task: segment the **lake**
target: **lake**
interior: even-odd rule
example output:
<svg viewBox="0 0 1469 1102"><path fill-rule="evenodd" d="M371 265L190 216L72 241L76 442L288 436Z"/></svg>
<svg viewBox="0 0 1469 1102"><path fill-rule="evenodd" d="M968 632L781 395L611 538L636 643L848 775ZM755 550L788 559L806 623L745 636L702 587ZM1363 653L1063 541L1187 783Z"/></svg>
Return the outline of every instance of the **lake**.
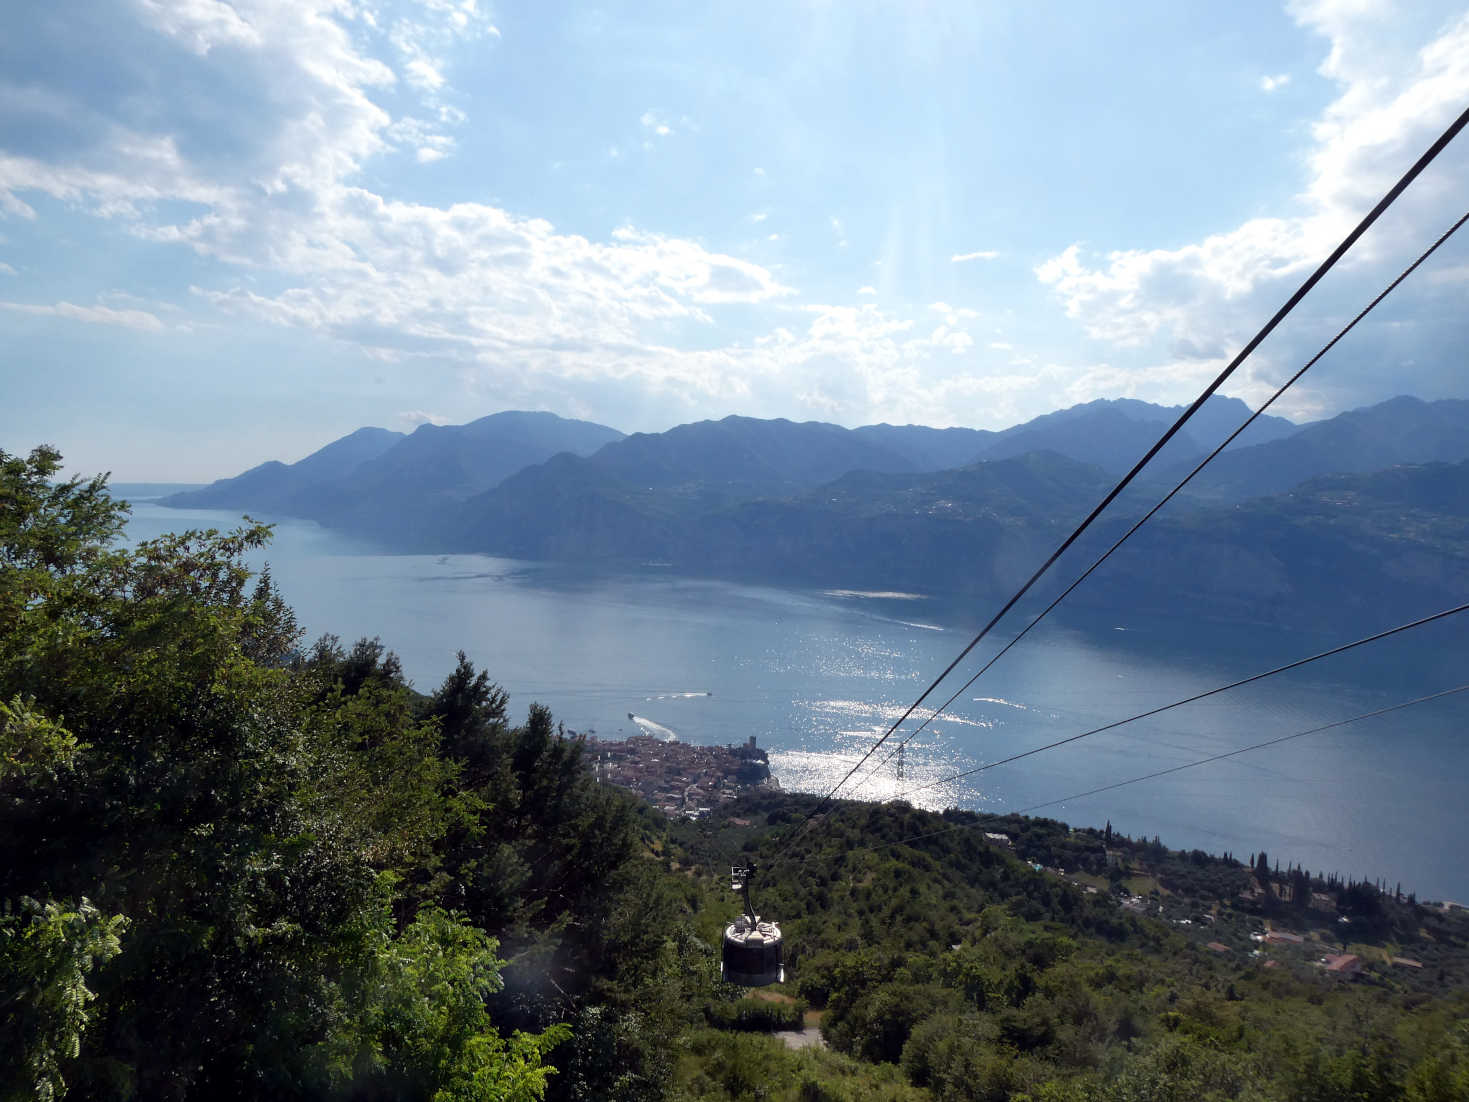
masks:
<svg viewBox="0 0 1469 1102"><path fill-rule="evenodd" d="M1387 880L1426 898L1469 898L1469 873L1460 853L1469 752L1464 739L1469 693L1295 740L1263 751L1077 800L1076 793L1380 708L1468 680L1469 616L1460 618L961 780L955 773L1185 697L1348 640L1171 623L1114 622L1042 624L907 746L901 784L894 763L845 787L841 794L876 799L902 794L921 807L961 806L1000 812L1061 800L1039 812L1078 825L1098 826L1245 859L1256 850L1311 870ZM345 641L375 635L398 654L415 687L429 692L451 671L460 648L509 692L517 718L533 701L547 704L568 729L612 738L646 732L702 744L737 743L756 736L783 788L825 793L969 640L990 609L955 610L935 595L796 590L673 577L657 570L609 575L477 555L391 555L304 521L281 520L265 560L309 639L330 631ZM128 536L137 540L185 527L231 527L233 513L168 509L135 496ZM965 678L1003 642L987 639L961 669ZM1363 624L1361 636L1391 624Z"/></svg>

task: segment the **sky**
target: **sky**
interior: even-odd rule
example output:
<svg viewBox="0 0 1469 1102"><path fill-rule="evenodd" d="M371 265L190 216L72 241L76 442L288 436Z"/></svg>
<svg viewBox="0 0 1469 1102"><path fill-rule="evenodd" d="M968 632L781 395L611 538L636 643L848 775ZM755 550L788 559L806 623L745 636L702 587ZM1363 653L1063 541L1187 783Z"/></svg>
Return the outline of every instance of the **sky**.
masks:
<svg viewBox="0 0 1469 1102"><path fill-rule="evenodd" d="M210 480L273 458L291 461L358 427L458 423L504 409L541 409L641 432L724 415L999 428L1095 397L1188 402L1469 101L1469 7L1431 0L1258 2L1005 5L936 0L584 4L471 0L52 0L12 6L0 44L0 448L16 454L52 442L76 471L112 471L116 480ZM1301 421L1395 396L1464 397L1469 244L1455 240L1275 409ZM1258 402L1469 206L1469 137L1461 137L1225 389Z"/></svg>

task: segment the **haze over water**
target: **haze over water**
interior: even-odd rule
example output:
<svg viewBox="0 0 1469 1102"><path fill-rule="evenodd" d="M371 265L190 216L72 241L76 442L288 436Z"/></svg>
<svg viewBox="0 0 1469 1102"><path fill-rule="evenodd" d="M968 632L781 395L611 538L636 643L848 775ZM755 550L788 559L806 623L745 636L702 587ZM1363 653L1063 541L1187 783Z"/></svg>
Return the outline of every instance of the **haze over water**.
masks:
<svg viewBox="0 0 1469 1102"><path fill-rule="evenodd" d="M646 574L595 574L478 555L389 555L306 522L283 520L264 556L309 640L330 631L349 644L360 636L380 636L420 690L431 691L452 668L459 648L510 692L513 718L538 700L571 730L612 738L645 732L702 744L741 742L755 734L784 788L825 793L968 641L973 630L941 626L943 603L931 595L801 591ZM1346 640L1122 621L1075 628L1045 624L1018 646L908 745L901 787L892 764L847 786L842 795L876 799L902 793L919 806L1017 810L1445 689L1463 680L1466 626L1455 621L979 774L953 782L952 774L1203 691ZM1456 697L1289 742L1281 746L1037 811L1077 825L1094 825L1242 858L1257 850L1314 871L1381 878L1428 898L1469 898L1461 804L1469 757L1463 738L1466 698ZM231 513L167 509L135 497L131 539L189 527L232 527L239 519ZM986 641L962 668L965 678L1005 640ZM1360 635L1392 625L1364 624Z"/></svg>

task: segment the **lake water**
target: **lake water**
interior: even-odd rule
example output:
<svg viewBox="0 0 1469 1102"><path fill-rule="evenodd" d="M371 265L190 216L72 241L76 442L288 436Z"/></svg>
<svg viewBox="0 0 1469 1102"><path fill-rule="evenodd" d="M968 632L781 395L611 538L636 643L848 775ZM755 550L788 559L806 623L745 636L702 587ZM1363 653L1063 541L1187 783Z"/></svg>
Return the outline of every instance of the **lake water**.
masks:
<svg viewBox="0 0 1469 1102"><path fill-rule="evenodd" d="M952 774L1206 690L1347 640L1124 621L1038 628L907 746L901 784L893 764L844 788L842 794L881 799L902 792L916 805L1006 811L1063 799L1040 812L1079 825L1094 825L1243 858L1258 849L1307 869L1386 879L1426 898L1469 898L1462 805L1469 779L1469 693L1295 740L1271 749L1082 799L1063 798L1110 783L1331 722L1469 681L1468 616L957 781ZM459 648L510 692L513 715L541 701L570 729L614 738L640 732L705 744L737 743L755 735L785 789L826 792L968 641L974 630L943 626L964 618L934 596L792 590L670 577L658 571L607 576L477 555L390 555L305 522L284 520L264 556L307 635L380 636L418 688L430 692L452 668ZM230 527L239 519L230 513L169 509L135 498L130 534L135 540L186 527ZM962 669L965 677L1004 642L986 640ZM1392 625L1363 624L1362 635Z"/></svg>

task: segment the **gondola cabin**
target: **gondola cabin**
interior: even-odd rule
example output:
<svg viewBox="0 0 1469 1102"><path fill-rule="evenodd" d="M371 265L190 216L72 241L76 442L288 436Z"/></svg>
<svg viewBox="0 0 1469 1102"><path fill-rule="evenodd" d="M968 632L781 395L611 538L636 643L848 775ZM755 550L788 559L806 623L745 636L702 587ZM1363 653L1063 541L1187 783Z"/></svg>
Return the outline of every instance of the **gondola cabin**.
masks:
<svg viewBox="0 0 1469 1102"><path fill-rule="evenodd" d="M723 981L746 986L763 986L784 981L782 936L777 923L763 920L755 912L750 900L749 885L756 868L731 867L732 888L743 895L746 911L725 928L722 949L721 973Z"/></svg>

